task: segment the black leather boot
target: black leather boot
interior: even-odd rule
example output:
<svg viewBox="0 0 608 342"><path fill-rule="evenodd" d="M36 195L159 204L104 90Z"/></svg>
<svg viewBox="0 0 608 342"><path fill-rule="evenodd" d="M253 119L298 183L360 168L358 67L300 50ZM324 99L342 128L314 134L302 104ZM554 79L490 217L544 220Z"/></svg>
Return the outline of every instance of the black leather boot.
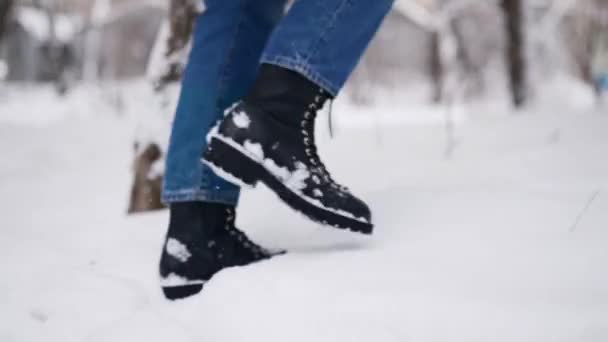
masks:
<svg viewBox="0 0 608 342"><path fill-rule="evenodd" d="M317 114L331 94L297 73L280 67L265 64L261 66L257 79L251 91L245 98L228 109L224 118L209 134L209 145L202 158L220 177L242 186L254 186L261 181L277 194L289 206L317 222L331 226L368 234L372 232L371 214L367 205L349 192L347 188L335 182L318 156L314 135L314 122Z"/></svg>
<svg viewBox="0 0 608 342"><path fill-rule="evenodd" d="M200 292L204 285L215 274L226 267L241 266L262 260L270 258L273 254L254 243L242 232L234 226L235 218L235 207L216 203L195 202L171 203L169 227L161 255L160 268L161 286L165 296L169 299L177 299L186 297Z"/></svg>

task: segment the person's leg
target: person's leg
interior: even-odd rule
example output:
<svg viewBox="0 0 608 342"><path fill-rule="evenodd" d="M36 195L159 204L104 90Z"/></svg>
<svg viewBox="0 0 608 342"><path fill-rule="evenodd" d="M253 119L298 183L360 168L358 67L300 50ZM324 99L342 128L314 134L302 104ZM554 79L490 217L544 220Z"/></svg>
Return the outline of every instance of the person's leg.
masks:
<svg viewBox="0 0 608 342"><path fill-rule="evenodd" d="M212 125L221 118L223 110L247 91L255 77L261 52L272 30L283 14L285 0L266 0L261 7L257 0L205 0L206 10L196 21L192 49L185 72L167 158L163 196L163 200L170 205L170 221L161 256L159 268L161 279L161 286L166 297L170 299L182 298L197 293L214 274L226 267L243 265L268 258L273 255L254 243L235 227L235 208L239 193L239 188L218 177L206 166L201 165L201 155L206 143L206 135Z"/></svg>
<svg viewBox="0 0 608 342"><path fill-rule="evenodd" d="M262 63L253 86L241 102L236 104L213 132L211 142L204 155L204 162L228 180L253 186L260 181L264 183L292 208L303 213L312 220L331 226L366 233L372 233L371 213L367 205L356 197L346 188L335 182L320 159L314 140L314 120L317 112L326 101L337 94L352 71L392 4L393 0L298 0L273 33L261 59Z"/></svg>
<svg viewBox="0 0 608 342"><path fill-rule="evenodd" d="M335 97L353 70L388 12L391 8L394 0L309 0L307 1L296 1L281 23L274 31L262 55L261 62L280 66L297 72L323 88Z"/></svg>
<svg viewBox="0 0 608 342"><path fill-rule="evenodd" d="M165 169L162 198L164 203L195 201L215 202L236 205L239 195L239 188L218 177L207 167L200 162L201 155L206 145L206 133L222 116L224 109L243 96L250 87L255 78L260 56L270 34L282 16L286 0L265 0L262 5L256 0L205 0L206 9L196 21L193 36L193 44L182 82L182 87L172 129Z"/></svg>

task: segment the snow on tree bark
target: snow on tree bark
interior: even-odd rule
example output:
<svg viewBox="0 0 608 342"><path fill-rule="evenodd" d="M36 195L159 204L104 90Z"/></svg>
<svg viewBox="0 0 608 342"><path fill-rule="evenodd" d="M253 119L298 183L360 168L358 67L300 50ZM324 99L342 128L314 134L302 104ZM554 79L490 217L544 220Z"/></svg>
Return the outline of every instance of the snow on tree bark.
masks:
<svg viewBox="0 0 608 342"><path fill-rule="evenodd" d="M602 0L587 0L576 3L571 11L564 15L562 28L564 36L564 41L566 49L574 66L576 75L583 81L593 88L597 96L600 97L600 92L594 79L592 69L592 65L594 49L594 39L602 32L608 32L608 3Z"/></svg>
<svg viewBox="0 0 608 342"><path fill-rule="evenodd" d="M169 15L169 22L170 34L166 42L166 51L164 55L166 62L165 70L157 81L156 85L158 89L162 89L166 85L180 80L183 72L187 52L191 38L194 21L200 9L194 1L190 0L174 0L170 2Z"/></svg>

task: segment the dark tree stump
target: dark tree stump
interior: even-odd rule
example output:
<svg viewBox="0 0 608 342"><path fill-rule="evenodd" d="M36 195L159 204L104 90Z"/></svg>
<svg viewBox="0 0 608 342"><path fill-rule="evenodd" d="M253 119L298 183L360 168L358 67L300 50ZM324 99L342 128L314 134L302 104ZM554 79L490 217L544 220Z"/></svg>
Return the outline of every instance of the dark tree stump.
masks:
<svg viewBox="0 0 608 342"><path fill-rule="evenodd" d="M161 197L162 175L155 175L152 170L153 164L161 159L162 153L159 147L155 144L150 144L139 152L136 144L135 148L136 155L133 167L134 171L134 180L131 189L130 203L128 210L129 214L146 211L157 210L165 207L161 202Z"/></svg>

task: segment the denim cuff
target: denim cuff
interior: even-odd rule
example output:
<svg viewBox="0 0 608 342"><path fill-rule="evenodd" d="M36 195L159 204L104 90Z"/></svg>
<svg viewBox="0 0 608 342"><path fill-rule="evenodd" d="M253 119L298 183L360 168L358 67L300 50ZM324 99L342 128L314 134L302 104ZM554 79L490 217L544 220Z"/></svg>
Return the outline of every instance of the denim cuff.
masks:
<svg viewBox="0 0 608 342"><path fill-rule="evenodd" d="M330 93L334 97L336 97L339 91L340 87L322 76L321 74L314 70L312 66L306 62L301 60L296 60L292 58L284 56L268 55L270 54L263 54L260 62L263 63L276 65L297 72Z"/></svg>
<svg viewBox="0 0 608 342"><path fill-rule="evenodd" d="M164 190L161 197L161 201L165 204L168 204L178 202L184 202L195 201L219 203L236 206L238 203L239 195L239 191L213 191L198 189L189 189L185 190Z"/></svg>

